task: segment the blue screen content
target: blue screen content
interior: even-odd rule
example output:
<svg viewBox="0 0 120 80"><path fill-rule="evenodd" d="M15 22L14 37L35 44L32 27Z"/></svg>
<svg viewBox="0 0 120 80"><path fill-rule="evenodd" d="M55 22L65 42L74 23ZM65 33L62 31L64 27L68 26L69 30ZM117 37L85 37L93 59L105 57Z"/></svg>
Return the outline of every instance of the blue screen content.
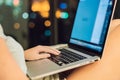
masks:
<svg viewBox="0 0 120 80"><path fill-rule="evenodd" d="M109 25L109 20L111 16L113 1L111 0L80 0L78 6L76 16L74 22L73 28L70 40L70 43L76 44L84 47L92 48L94 50L101 51L102 49L102 47L104 43L106 33L108 25Z"/></svg>

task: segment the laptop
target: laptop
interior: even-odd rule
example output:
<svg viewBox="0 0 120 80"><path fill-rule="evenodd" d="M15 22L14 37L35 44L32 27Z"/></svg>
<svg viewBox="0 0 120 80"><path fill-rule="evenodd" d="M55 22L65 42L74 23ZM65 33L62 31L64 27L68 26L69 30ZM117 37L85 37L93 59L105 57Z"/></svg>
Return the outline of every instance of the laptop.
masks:
<svg viewBox="0 0 120 80"><path fill-rule="evenodd" d="M62 53L58 56L52 55L53 56L47 59L38 60L34 61L26 62L28 69L28 73L29 77L33 80L37 79L50 75L58 73L75 68L92 63L96 61L100 60L101 57L104 49L105 42L107 35L108 29L110 25L111 19L112 21L113 14L115 7L116 0L80 0L78 4L77 10L74 21L73 28L71 32L71 34L69 42L67 45L58 45L58 47L57 47L61 52Z"/></svg>

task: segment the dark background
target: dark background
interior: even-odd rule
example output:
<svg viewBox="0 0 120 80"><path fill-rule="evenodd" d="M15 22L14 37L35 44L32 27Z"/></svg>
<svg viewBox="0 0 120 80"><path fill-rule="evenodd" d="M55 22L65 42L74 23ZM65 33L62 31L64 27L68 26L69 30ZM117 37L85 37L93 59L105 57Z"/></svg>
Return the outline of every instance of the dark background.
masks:
<svg viewBox="0 0 120 80"><path fill-rule="evenodd" d="M0 25L1 23L3 27L6 34L11 36L15 38L24 48L25 49L38 45L52 45L62 43L67 43L69 40L71 30L73 23L74 18L76 11L78 0L49 0L50 8L50 16L48 18L44 18L39 15L38 12L32 12L31 7L30 9L33 0L19 0L20 3L19 4L17 7L15 6L11 3L11 5L9 1L13 1L14 0L1 0L0 2ZM55 13L58 9L59 10L63 12L67 12L69 16L66 19L62 18L57 18L55 17ZM120 0L118 0L117 3L114 15L114 19L119 19L120 17ZM48 27L45 26L44 23L47 19L48 20L51 22L51 25ZM29 18L25 19L22 18L23 13L27 13L29 14ZM66 8L61 8L60 5L61 3L65 3L66 4ZM16 11L17 9L18 15L19 16L15 16L14 11ZM17 24L17 29L15 26L16 22ZM31 25L36 25L33 27L31 27ZM39 1L43 1L45 0L37 0ZM34 24L29 24L32 22ZM1 1L3 1L3 3L1 3ZM5 3L6 2L8 3Z"/></svg>
<svg viewBox="0 0 120 80"><path fill-rule="evenodd" d="M116 9L114 15L114 19L120 19L120 0L118 0L116 5Z"/></svg>

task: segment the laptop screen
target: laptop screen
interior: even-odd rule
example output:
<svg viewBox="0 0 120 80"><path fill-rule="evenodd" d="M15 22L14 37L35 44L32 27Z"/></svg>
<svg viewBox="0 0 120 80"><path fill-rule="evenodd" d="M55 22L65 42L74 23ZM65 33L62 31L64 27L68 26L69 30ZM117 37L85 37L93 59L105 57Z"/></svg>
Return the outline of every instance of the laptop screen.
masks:
<svg viewBox="0 0 120 80"><path fill-rule="evenodd" d="M83 47L84 47L94 50L98 52L101 52L103 49L105 39L106 35L110 20L112 11L113 3L114 5L113 1L115 0L80 0L78 6L76 15L74 23L73 28L70 39L70 43L82 46Z"/></svg>

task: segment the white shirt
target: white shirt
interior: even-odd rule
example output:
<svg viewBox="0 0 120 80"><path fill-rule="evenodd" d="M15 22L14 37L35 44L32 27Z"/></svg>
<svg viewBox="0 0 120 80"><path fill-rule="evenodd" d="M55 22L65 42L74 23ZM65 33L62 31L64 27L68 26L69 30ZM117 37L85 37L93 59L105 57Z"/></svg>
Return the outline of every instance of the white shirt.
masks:
<svg viewBox="0 0 120 80"><path fill-rule="evenodd" d="M0 37L4 38L6 42L7 46L12 54L17 63L25 74L27 73L27 69L24 56L24 51L22 46L14 39L10 36L6 36L3 31L1 24L0 26Z"/></svg>

